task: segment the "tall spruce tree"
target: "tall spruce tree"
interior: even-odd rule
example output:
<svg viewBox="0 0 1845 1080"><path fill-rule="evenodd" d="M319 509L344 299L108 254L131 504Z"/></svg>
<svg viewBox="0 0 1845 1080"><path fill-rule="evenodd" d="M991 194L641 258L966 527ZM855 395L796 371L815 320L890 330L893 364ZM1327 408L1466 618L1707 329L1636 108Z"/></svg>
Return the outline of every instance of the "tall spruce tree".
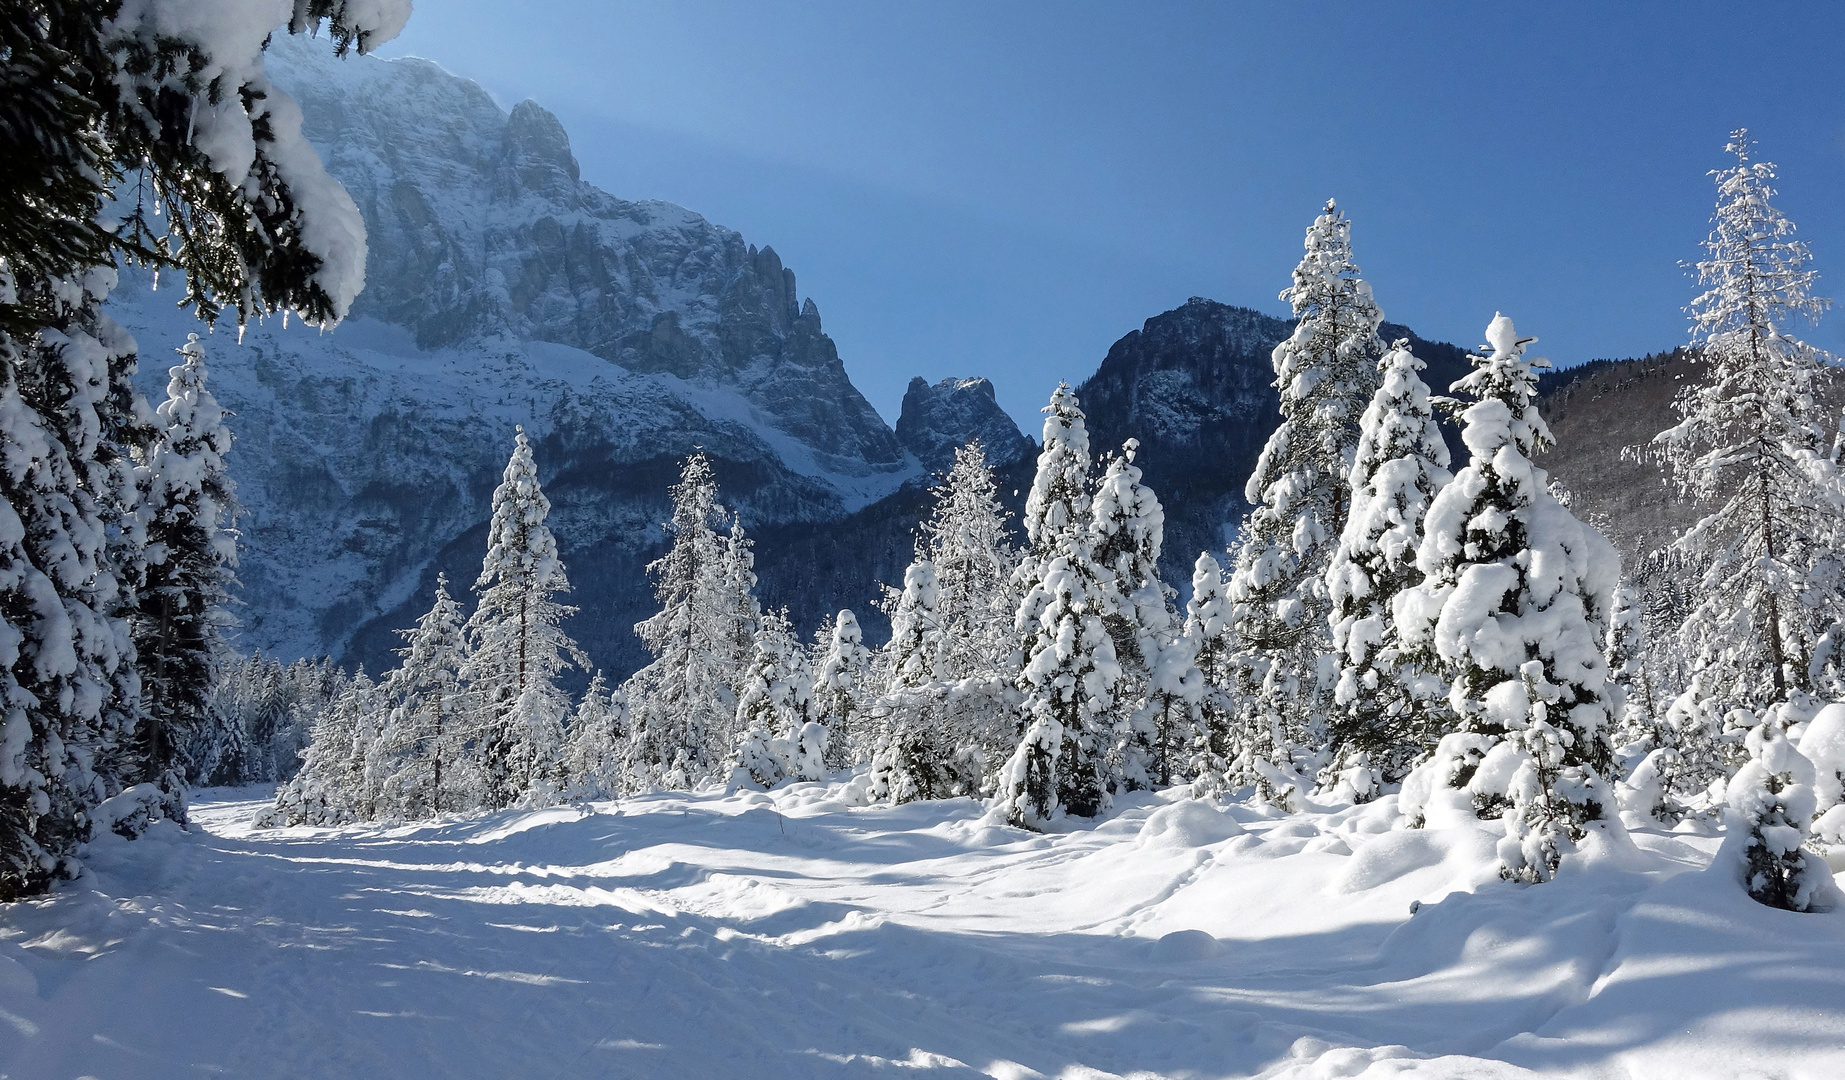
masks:
<svg viewBox="0 0 1845 1080"><path fill-rule="evenodd" d="M929 519L922 523L919 549L935 568L938 580L937 616L944 631L940 654L942 679L958 680L998 673L1013 648L1011 620L1018 604L1009 579L1018 562L1009 539L1005 512L998 502L996 481L978 439L957 449L954 465L933 492L934 502Z"/></svg>
<svg viewBox="0 0 1845 1080"><path fill-rule="evenodd" d="M1200 727L1190 748L1189 776L1209 790L1221 790L1226 786L1235 748L1234 722L1237 703L1233 700L1235 653L1232 607L1227 594L1228 585L1220 564L1209 552L1201 552L1194 564L1192 587L1183 631L1192 659L1203 679L1198 705Z"/></svg>
<svg viewBox="0 0 1845 1080"><path fill-rule="evenodd" d="M1675 546L1705 568L1699 592L1679 635L1696 662L1687 707L1725 715L1740 707L1762 714L1810 687L1810 659L1821 636L1845 618L1840 561L1845 515L1831 458L1832 416L1818 401L1821 355L1789 331L1796 317L1816 318L1829 303L1811 294L1817 278L1806 246L1793 238L1794 226L1773 204L1775 169L1770 163L1752 161L1747 131L1738 129L1725 147L1737 164L1713 172L1719 194L1712 229L1697 269L1703 291L1690 305L1695 350L1706 367L1703 381L1682 390L1675 404L1681 421L1655 439L1682 492L1709 511Z"/></svg>
<svg viewBox="0 0 1845 1080"><path fill-rule="evenodd" d="M1023 524L1028 542L1014 575L1014 592L1022 597L1038 584L1054 559L1067 557L1083 545L1088 531L1090 507L1090 454L1086 420L1075 394L1066 383L1059 383L1045 409L1043 439L1032 486L1025 505Z"/></svg>
<svg viewBox="0 0 1845 1080"><path fill-rule="evenodd" d="M1244 493L1254 508L1243 525L1231 587L1237 636L1246 653L1242 678L1248 724L1239 769L1269 797L1287 803L1304 784L1313 749L1322 741L1326 707L1332 680L1328 593L1324 577L1349 511L1349 477L1359 436L1359 421L1380 382L1377 361L1384 349L1376 331L1383 317L1352 259L1349 222L1331 200L1306 232L1305 253L1281 299L1288 301L1298 321L1294 333L1272 353L1283 421L1267 441Z"/></svg>
<svg viewBox="0 0 1845 1080"><path fill-rule="evenodd" d="M863 643L862 631L854 613L841 609L826 640L825 652L819 656L810 696L814 717L828 729L826 765L831 768L844 768L858 760L858 745L867 734L862 728L874 689L870 684L873 653Z"/></svg>
<svg viewBox="0 0 1845 1080"><path fill-rule="evenodd" d="M1029 545L1014 579L1022 595L1014 623L1021 665L1014 682L1023 697L1024 722L1019 739L998 777L998 796L1012 824L1039 829L1060 815L1093 816L1107 807L1112 779L1109 756L1114 740L1113 712L1122 672L1103 616L1115 608L1106 594L1111 587L1094 561L1089 444L1085 416L1067 384L1059 384L1045 409L1042 447L1023 519Z"/></svg>
<svg viewBox="0 0 1845 1080"><path fill-rule="evenodd" d="M734 756L740 775L768 789L787 779L818 780L824 775L825 727L809 721L811 676L784 612L771 611L762 614L755 637L752 659L743 677L735 726L739 733Z"/></svg>
<svg viewBox="0 0 1845 1080"><path fill-rule="evenodd" d="M391 708L372 758L373 783L391 816L414 820L461 808L457 793L476 789L464 752L466 705L460 672L467 666L468 652L464 622L458 603L448 594L446 574L439 574L432 606L412 630L399 631L406 644L395 652L402 658L400 666L385 679L381 695Z"/></svg>
<svg viewBox="0 0 1845 1080"><path fill-rule="evenodd" d="M481 775L480 802L489 808L554 801L562 787L563 728L571 703L555 679L572 664L587 670L589 662L560 626L575 610L555 598L570 589L553 534L545 523L551 506L541 487L528 438L522 427L516 429L514 450L493 498L486 556L474 588L480 599L467 625L470 652L464 672L472 701L475 751Z"/></svg>
<svg viewBox="0 0 1845 1080"><path fill-rule="evenodd" d="M673 513L666 527L669 549L648 567L660 611L634 628L655 659L632 677L627 684L633 730L629 745L628 784L637 788L689 786L710 776L729 753L729 744L715 744L727 737L736 706L733 660L741 615L732 582L730 548L717 530L728 516L718 503L716 485L709 458L701 452L687 458L678 483L671 490Z"/></svg>
<svg viewBox="0 0 1845 1080"><path fill-rule="evenodd" d="M238 511L224 456L233 442L223 411L207 388L205 353L195 333L179 351L185 362L170 368L166 399L157 410L162 429L139 472L146 546L145 566L132 621L144 712L134 737L134 770L125 781L162 783L168 777L195 781L227 778L220 767L241 765L243 734L215 704L224 630L232 621L226 609L237 563L237 537L231 526Z"/></svg>
<svg viewBox="0 0 1845 1080"><path fill-rule="evenodd" d="M1404 781L1403 805L1415 824L1435 810L1504 817L1507 836L1498 849L1504 876L1531 883L1553 877L1562 857L1594 822L1612 823L1613 795L1607 784L1612 757L1603 647L1620 559L1603 535L1578 521L1552 495L1531 457L1552 445L1550 433L1536 406L1537 375L1511 320L1497 314L1485 334L1490 344L1454 389L1476 399L1460 414L1470 462L1436 496L1426 515L1417 561L1425 580L1401 594L1395 614L1405 646L1434 653L1453 674L1449 697L1458 728L1441 739L1433 758Z"/></svg>
<svg viewBox="0 0 1845 1080"><path fill-rule="evenodd" d="M1449 452L1435 419L1427 387L1418 373L1426 367L1400 339L1379 362L1384 379L1363 416L1350 479L1351 509L1326 575L1333 643L1338 663L1331 726L1335 752L1334 769L1354 798L1370 798L1382 783L1394 783L1444 732L1446 682L1426 662L1403 649L1392 608L1396 596L1423 579L1416 562L1424 517L1436 493L1449 482Z"/></svg>
<svg viewBox="0 0 1845 1080"><path fill-rule="evenodd" d="M1174 695L1185 690L1186 670L1170 647L1175 639L1171 591L1158 576L1157 565L1163 543L1164 511L1155 493L1142 482L1142 470L1134 464L1139 442L1129 438L1118 456L1113 457L1091 500L1091 559L1096 569L1097 611L1110 635L1124 677L1116 690L1118 709L1111 756L1113 780L1131 791L1170 782L1171 762L1161 745L1174 736ZM1151 685L1162 673L1169 688L1156 696Z"/></svg>

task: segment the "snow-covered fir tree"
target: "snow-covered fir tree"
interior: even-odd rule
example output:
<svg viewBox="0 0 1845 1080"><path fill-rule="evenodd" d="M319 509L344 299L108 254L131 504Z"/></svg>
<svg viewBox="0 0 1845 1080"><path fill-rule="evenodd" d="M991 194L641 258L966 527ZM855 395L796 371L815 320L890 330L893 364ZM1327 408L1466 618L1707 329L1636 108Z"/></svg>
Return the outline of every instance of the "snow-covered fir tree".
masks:
<svg viewBox="0 0 1845 1080"><path fill-rule="evenodd" d="M1537 375L1510 318L1496 314L1473 371L1454 387L1475 399L1460 415L1470 462L1436 496L1426 515L1417 562L1425 580L1401 594L1395 614L1405 647L1432 652L1454 673L1448 697L1458 728L1441 739L1433 757L1405 779L1402 804L1413 823L1453 815L1504 816L1507 836L1498 849L1505 877L1528 882L1547 880L1590 825L1607 819L1614 803L1607 782L1612 756L1603 648L1620 561L1608 541L1557 502L1531 458L1553 443L1535 404Z"/></svg>
<svg viewBox="0 0 1845 1080"><path fill-rule="evenodd" d="M1726 147L1737 164L1714 172L1718 193L1714 224L1697 271L1705 290L1692 303L1693 343L1707 370L1701 383L1683 389L1675 403L1681 421L1655 439L1682 492L1709 511L1676 542L1679 550L1704 569L1701 587L1679 636L1696 663L1687 702L1679 711L1727 713L1741 707L1760 714L1810 687L1810 661L1818 640L1845 617L1839 552L1845 544L1845 510L1831 453L1833 417L1818 401L1821 355L1790 332L1795 318L1816 318L1828 303L1812 294L1816 278L1806 246L1793 238L1794 226L1772 203L1774 166L1752 160L1747 131L1737 130Z"/></svg>
<svg viewBox="0 0 1845 1080"><path fill-rule="evenodd" d="M1009 581L1017 562L1009 537L1005 511L998 502L997 484L980 442L975 440L957 449L954 465L933 492L934 502L929 518L921 524L919 549L936 570L938 583L937 615L944 632L940 653L941 677L955 681L999 672L1014 646L1011 623L1018 603Z"/></svg>
<svg viewBox="0 0 1845 1080"><path fill-rule="evenodd" d="M1789 720L1805 721L1814 710L1803 701L1774 706L1746 733L1747 760L1730 780L1725 796L1729 813L1726 824L1733 838L1726 850L1741 847L1742 878L1751 897L1764 904L1793 911L1808 911L1823 894L1834 892L1833 875L1822 859L1803 848L1817 807L1816 769L1788 737Z"/></svg>
<svg viewBox="0 0 1845 1080"><path fill-rule="evenodd" d="M1322 740L1333 655L1325 574L1348 515L1350 474L1359 437L1359 420L1379 384L1377 361L1383 350L1377 331L1383 316L1352 258L1349 222L1331 200L1306 233L1305 253L1280 299L1288 301L1298 321L1292 337L1276 346L1272 359L1283 421L1266 443L1244 493L1254 508L1242 527L1231 586L1237 637L1246 653L1241 678L1247 724L1238 769L1268 797L1286 803L1306 785L1314 747Z"/></svg>
<svg viewBox="0 0 1845 1080"><path fill-rule="evenodd" d="M141 692L128 625L143 560L128 451L148 444L154 417L132 388L136 344L100 310L122 263L181 269L188 303L209 322L230 306L239 318L291 309L322 325L342 318L363 281L364 230L356 208L300 134L299 111L263 74L263 49L274 26L261 18L177 19L168 4L110 5L57 1L9 11L0 71L8 90L0 99L0 364L0 494L7 508L0 524L0 700L7 734L0 742L0 901L32 894L75 866L71 859L90 828L89 811L127 782L173 770L136 749ZM367 4L302 3L273 13L294 33L327 26L338 50L368 50L395 35L410 12L407 1ZM183 814L183 796L169 789L162 797L170 814Z"/></svg>
<svg viewBox="0 0 1845 1080"><path fill-rule="evenodd" d="M1681 738L1668 719L1666 703L1648 663L1648 644L1641 601L1636 587L1624 582L1614 592L1604 653L1608 672L1608 702L1614 725L1611 741L1615 748L1616 771L1620 776L1618 794L1622 808L1669 824L1686 810L1680 798L1686 779L1685 759L1680 750Z"/></svg>
<svg viewBox="0 0 1845 1080"><path fill-rule="evenodd" d="M71 873L76 848L88 835L87 812L121 786L112 764L137 783L166 781L171 813L183 814L183 795L168 758L141 770L132 756L113 764L108 752L129 740L138 723L140 692L125 609L132 598L115 571L108 540L109 521L132 521L137 499L122 470L114 466L136 413L117 398L133 368L133 342L98 309L115 275L98 269L42 298L58 315L29 336L0 335L0 590L0 705L5 708L4 738L0 740L0 902L43 891L54 875ZM19 291L13 281L0 281L0 293Z"/></svg>
<svg viewBox="0 0 1845 1080"><path fill-rule="evenodd" d="M889 599L892 634L880 661L887 683L875 706L884 721L872 756L871 789L872 798L899 803L965 793L974 782L961 752L965 735L948 705L952 693L943 676L946 635L939 614L941 587L934 563L920 556L906 568L903 589Z"/></svg>
<svg viewBox="0 0 1845 1080"><path fill-rule="evenodd" d="M1201 552L1195 564L1183 633L1192 661L1203 677L1198 706L1200 731L1194 736L1187 773L1196 781L1213 791L1225 789L1235 752L1235 723L1238 705L1232 694L1236 654L1231 603L1228 596L1228 584L1220 563L1208 552Z"/></svg>
<svg viewBox="0 0 1845 1080"><path fill-rule="evenodd" d="M628 752L630 783L637 787L686 787L709 776L729 754L730 746L715 749L714 740L727 737L736 708L734 656L738 616L730 583L728 546L717 530L728 516L719 504L710 459L700 451L688 458L672 491L673 513L666 527L670 543L665 554L647 567L661 611L634 628L655 659L627 683L633 729Z"/></svg>
<svg viewBox="0 0 1845 1080"><path fill-rule="evenodd" d="M1110 804L1109 752L1114 733L1111 716L1117 705L1116 693L1123 677L1111 637L1102 620L1094 572L1072 567L1069 557L1054 557L1021 605L1017 625L1025 640L1025 661L1017 682L1025 697L1023 735L1001 775L1000 801L1011 824L1039 829L1063 814L1092 818Z"/></svg>
<svg viewBox="0 0 1845 1080"><path fill-rule="evenodd" d="M470 807L458 794L477 789L463 743L470 734L461 675L468 658L464 621L458 603L448 594L446 574L438 574L433 604L412 629L399 632L406 644L395 652L402 658L399 667L384 680L381 696L390 708L367 767L387 816L415 820Z"/></svg>
<svg viewBox="0 0 1845 1080"><path fill-rule="evenodd" d="M885 649L887 659L884 666L891 686L919 687L939 678L943 645L943 631L938 609L940 598L939 577L933 562L920 556L905 569L903 589L894 596L890 612L892 635Z"/></svg>
<svg viewBox="0 0 1845 1080"><path fill-rule="evenodd" d="M131 621L141 678L143 713L134 738L135 782L159 782L168 773L193 782L232 779L244 756L243 732L215 703L224 630L232 622L227 610L237 557L237 537L231 526L238 511L224 456L233 442L223 411L206 386L206 358L196 333L179 351L184 362L169 369L167 399L157 408L160 430L139 472L146 551L136 607Z"/></svg>
<svg viewBox="0 0 1845 1080"><path fill-rule="evenodd" d="M876 689L870 685L873 654L863 643L863 634L856 617L851 610L841 610L836 617L823 653L817 659L811 695L813 717L828 729L826 765L830 768L843 768L858 760L857 745L866 739L867 712Z"/></svg>
<svg viewBox="0 0 1845 1080"><path fill-rule="evenodd" d="M1028 546L1014 579L1022 595L1014 621L1021 666L1014 683L1024 698L1021 737L998 776L998 796L1010 822L1038 829L1062 813L1092 817L1107 806L1112 778L1109 757L1115 738L1113 715L1122 672L1103 616L1115 609L1106 594L1113 588L1094 561L1089 446L1085 417L1068 385L1060 384L1045 409L1042 448L1023 517Z"/></svg>
<svg viewBox="0 0 1845 1080"><path fill-rule="evenodd" d="M1023 523L1027 544L1014 575L1015 593L1022 597L1038 584L1054 559L1068 557L1086 546L1090 511L1090 454L1086 420L1076 396L1067 384L1059 383L1045 409L1042 444L1031 489L1026 500Z"/></svg>
<svg viewBox="0 0 1845 1080"><path fill-rule="evenodd" d="M1384 784L1398 782L1413 762L1444 734L1446 682L1433 670L1403 649L1392 608L1395 597L1423 578L1416 561L1425 515L1436 493L1450 481L1448 449L1437 424L1427 387L1418 373L1426 367L1400 339L1381 360L1382 382L1363 416L1350 477L1350 510L1326 574L1333 644L1338 666L1331 722L1336 780L1352 798L1368 799Z"/></svg>
<svg viewBox="0 0 1845 1080"><path fill-rule="evenodd" d="M728 669L727 677L734 693L740 694L745 672L756 656L755 645L763 614L755 592L758 580L754 570L753 542L742 527L739 516L733 511L724 543L722 570L722 616L729 636Z"/></svg>
<svg viewBox="0 0 1845 1080"><path fill-rule="evenodd" d="M1162 651L1174 641L1174 614L1170 604L1171 590L1158 578L1157 565L1163 542L1164 511L1155 493L1142 482L1142 471L1134 462L1139 443L1131 438L1109 465L1092 498L1090 557L1097 574L1094 592L1102 622L1109 631L1125 682L1115 691L1123 703L1148 699L1150 684L1162 666ZM1150 787L1158 775L1171 776L1170 757L1156 748L1156 744L1177 734L1173 729L1161 735L1160 726L1174 723L1173 694L1183 691L1188 680L1183 663L1176 671L1165 671L1171 688L1158 708L1120 709L1114 737L1112 774L1128 790ZM1167 668L1179 663L1177 652L1163 658ZM1189 728L1177 737L1190 742Z"/></svg>
<svg viewBox="0 0 1845 1080"><path fill-rule="evenodd" d="M575 800L615 798L622 793L626 762L624 752L629 732L626 694L619 688L611 691L599 669L594 675L570 723L566 797Z"/></svg>
<svg viewBox="0 0 1845 1080"><path fill-rule="evenodd" d="M351 678L344 681L334 702L316 719L301 770L276 792L275 801L253 822L257 827L332 826L370 817L366 762L377 734L378 686L361 667Z"/></svg>
<svg viewBox="0 0 1845 1080"><path fill-rule="evenodd" d="M564 728L571 702L555 680L571 664L587 669L589 663L560 626L576 610L555 599L570 589L554 537L546 523L551 504L542 490L529 441L522 427L516 430L514 450L492 501L487 553L474 588L480 600L468 623L469 653L463 676L469 686L475 754L480 777L479 804L491 808L555 801L563 783Z"/></svg>
<svg viewBox="0 0 1845 1080"><path fill-rule="evenodd" d="M1209 746L1210 729L1206 721L1205 704L1209 687L1196 659L1205 638L1182 632L1165 637L1154 646L1134 732L1146 736L1143 761L1145 785L1160 788L1198 778L1199 750Z"/></svg>
<svg viewBox="0 0 1845 1080"><path fill-rule="evenodd" d="M743 679L735 726L739 733L735 756L738 777L769 788L787 779L811 781L824 777L827 729L809 720L811 676L802 652L789 627L785 612L769 611L760 616L752 660Z"/></svg>

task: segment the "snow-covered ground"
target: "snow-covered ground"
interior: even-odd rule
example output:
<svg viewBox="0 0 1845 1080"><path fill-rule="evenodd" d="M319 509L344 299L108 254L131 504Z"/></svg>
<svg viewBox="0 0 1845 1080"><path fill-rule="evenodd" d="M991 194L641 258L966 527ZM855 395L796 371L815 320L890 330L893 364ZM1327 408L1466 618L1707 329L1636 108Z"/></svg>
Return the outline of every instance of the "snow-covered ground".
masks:
<svg viewBox="0 0 1845 1080"><path fill-rule="evenodd" d="M1836 1078L1845 1074L1845 912L1797 915L1754 904L1731 876L1706 870L1718 841L1695 832L1636 832L1635 847L1572 857L1557 882L1521 888L1492 878L1491 836L1475 830L1391 829L1392 802L1281 818L1246 808L1139 795L1093 828L1041 837L993 825L967 800L870 809L845 806L845 786L801 785L766 795L676 795L400 828L251 831L261 791L205 793L191 835L165 824L144 840L94 844L89 874L46 901L0 907L0 1077L829 1077L921 1073L1001 1077L1516 1077L1527 1076Z"/></svg>

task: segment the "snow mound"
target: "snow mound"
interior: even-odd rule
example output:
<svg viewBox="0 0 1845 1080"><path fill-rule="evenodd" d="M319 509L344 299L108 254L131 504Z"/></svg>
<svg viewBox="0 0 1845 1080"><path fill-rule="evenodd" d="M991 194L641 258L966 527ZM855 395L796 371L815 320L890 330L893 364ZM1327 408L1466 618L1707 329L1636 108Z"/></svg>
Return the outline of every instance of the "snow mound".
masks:
<svg viewBox="0 0 1845 1080"><path fill-rule="evenodd" d="M1186 963L1213 958L1219 953L1219 942L1214 936L1198 930L1181 930L1165 934L1153 945L1152 958L1158 962Z"/></svg>
<svg viewBox="0 0 1845 1080"><path fill-rule="evenodd" d="M1142 847L1181 849L1206 847L1245 834L1245 830L1234 819L1202 802L1187 800L1161 807L1149 815L1138 834L1137 843Z"/></svg>

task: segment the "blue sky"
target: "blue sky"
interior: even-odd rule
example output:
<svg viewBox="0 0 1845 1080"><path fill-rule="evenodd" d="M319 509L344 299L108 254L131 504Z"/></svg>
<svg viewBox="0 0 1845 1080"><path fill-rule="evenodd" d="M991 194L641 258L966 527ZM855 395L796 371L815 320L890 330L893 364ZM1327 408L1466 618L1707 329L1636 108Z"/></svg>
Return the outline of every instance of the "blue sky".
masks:
<svg viewBox="0 0 1845 1080"><path fill-rule="evenodd" d="M481 83L505 106L530 96L564 121L587 179L622 197L670 199L776 249L817 304L854 381L892 421L909 377L986 374L1028 431L1054 382L1086 377L1118 337L1195 294L1276 313L1307 222L1330 195L1353 217L1356 255L1389 318L1470 347L1496 309L1506 311L1558 363L1643 353L1682 342L1692 284L1680 262L1698 257L1726 132L1745 124L1782 171L1780 203L1814 251L1824 286L1845 296L1845 4L1549 4L1538 10L1466 4L629 3L420 0L408 29L383 55L421 54ZM1820 346L1845 354L1845 312L1804 332Z"/></svg>

